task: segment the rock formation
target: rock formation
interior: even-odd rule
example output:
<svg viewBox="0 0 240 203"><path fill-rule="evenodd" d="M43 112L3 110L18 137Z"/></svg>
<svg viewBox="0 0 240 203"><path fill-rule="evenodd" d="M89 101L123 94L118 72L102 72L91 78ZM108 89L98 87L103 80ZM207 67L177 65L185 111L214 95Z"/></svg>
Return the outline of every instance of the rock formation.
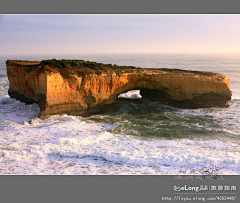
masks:
<svg viewBox="0 0 240 203"><path fill-rule="evenodd" d="M231 98L230 83L230 78L224 75L210 72L190 71L175 69L163 69L137 68L130 66L122 66L78 60L54 60L32 61L6 60L8 78L10 82L9 91L10 96L27 103L37 102L40 107L40 112L39 117L43 119L56 114L80 115L85 116L93 114L105 112L107 108L120 94L131 90L140 89L140 94L144 97L148 97L160 101L164 101L173 106L187 108L216 107L224 107L228 106L228 102Z"/></svg>

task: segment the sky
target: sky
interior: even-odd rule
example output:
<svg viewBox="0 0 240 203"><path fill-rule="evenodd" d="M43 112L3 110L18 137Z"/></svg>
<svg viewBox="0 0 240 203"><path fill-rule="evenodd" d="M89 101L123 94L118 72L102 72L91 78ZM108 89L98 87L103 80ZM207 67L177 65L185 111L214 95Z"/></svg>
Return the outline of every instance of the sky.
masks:
<svg viewBox="0 0 240 203"><path fill-rule="evenodd" d="M83 15L85 14L69 15L0 15L0 55L19 55L58 54L81 54L85 53L89 54L148 53L187 54L240 54L240 15L236 14L180 14L176 15L168 14L156 14L152 15L148 14L129 15L121 14L105 14Z"/></svg>

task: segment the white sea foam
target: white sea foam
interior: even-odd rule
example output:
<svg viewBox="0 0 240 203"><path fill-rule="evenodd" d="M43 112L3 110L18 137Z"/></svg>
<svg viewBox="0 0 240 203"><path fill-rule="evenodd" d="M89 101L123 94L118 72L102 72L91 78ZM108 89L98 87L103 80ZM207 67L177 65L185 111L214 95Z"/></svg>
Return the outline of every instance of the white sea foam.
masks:
<svg viewBox="0 0 240 203"><path fill-rule="evenodd" d="M238 143L228 143L212 140L211 141L178 139L173 140L150 138L144 138L126 135L116 134L112 134L108 130L113 129L118 124L101 123L93 122L81 117L65 116L54 116L46 120L33 119L31 124L20 124L14 123L1 131L0 142L0 161L2 165L0 172L2 174L14 173L15 174L179 174L180 169L197 169L209 166L221 167L223 174L240 174L240 155Z"/></svg>
<svg viewBox="0 0 240 203"><path fill-rule="evenodd" d="M231 85L232 94L232 95L231 99L234 100L239 100L240 99L240 95L239 84L238 83L233 86L232 86ZM235 88L233 90L232 87Z"/></svg>
<svg viewBox="0 0 240 203"><path fill-rule="evenodd" d="M10 97L6 95L0 97L0 121L6 121L6 120L15 122L19 123L23 123L37 117L39 113L40 110L38 105L36 104L27 105L24 103Z"/></svg>
<svg viewBox="0 0 240 203"><path fill-rule="evenodd" d="M232 96L232 100L240 100L240 96Z"/></svg>
<svg viewBox="0 0 240 203"><path fill-rule="evenodd" d="M140 94L140 90L132 90L130 91L129 91L125 93L119 95L118 98L122 98L137 99L141 99L142 97Z"/></svg>

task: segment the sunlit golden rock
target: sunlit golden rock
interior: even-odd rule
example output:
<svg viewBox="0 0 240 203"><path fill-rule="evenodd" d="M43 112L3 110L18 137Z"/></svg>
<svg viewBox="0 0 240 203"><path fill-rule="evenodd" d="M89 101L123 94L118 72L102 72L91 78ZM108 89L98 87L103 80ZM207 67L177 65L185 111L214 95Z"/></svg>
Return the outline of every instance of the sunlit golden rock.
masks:
<svg viewBox="0 0 240 203"><path fill-rule="evenodd" d="M80 115L85 116L93 114L105 112L109 104L113 103L119 94L132 90L139 89L142 96L165 102L173 106L186 108L217 107L228 107L228 102L231 98L230 83L230 78L224 75L210 72L189 71L174 69L161 69L137 68L130 66L121 66L78 60L54 60L30 61L8 60L6 62L8 79L10 83L9 88L9 95L12 97L27 103L37 102L40 107L39 118L46 118L52 115L59 114Z"/></svg>

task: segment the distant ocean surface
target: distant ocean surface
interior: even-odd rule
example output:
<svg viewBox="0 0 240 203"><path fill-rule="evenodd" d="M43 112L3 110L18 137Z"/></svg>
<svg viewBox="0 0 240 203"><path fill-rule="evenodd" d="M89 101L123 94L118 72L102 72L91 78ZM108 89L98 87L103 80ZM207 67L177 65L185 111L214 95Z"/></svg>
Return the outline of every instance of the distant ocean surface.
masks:
<svg viewBox="0 0 240 203"><path fill-rule="evenodd" d="M200 174L205 170L210 169L216 174L240 174L240 55L186 55L142 54L88 55L80 55L42 56L0 56L0 174L123 174L136 175L155 174ZM112 105L108 113L86 117L62 115L56 115L44 120L37 119L39 108L37 104L27 105L8 96L9 81L7 77L5 60L10 59L41 60L50 58L65 59L79 59L105 63L134 66L146 68L173 68L189 70L208 71L224 74L231 78L232 99L228 108L215 108L185 109L175 108L163 103L156 102L140 97L138 89L121 95Z"/></svg>

